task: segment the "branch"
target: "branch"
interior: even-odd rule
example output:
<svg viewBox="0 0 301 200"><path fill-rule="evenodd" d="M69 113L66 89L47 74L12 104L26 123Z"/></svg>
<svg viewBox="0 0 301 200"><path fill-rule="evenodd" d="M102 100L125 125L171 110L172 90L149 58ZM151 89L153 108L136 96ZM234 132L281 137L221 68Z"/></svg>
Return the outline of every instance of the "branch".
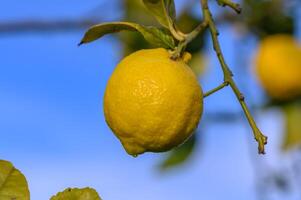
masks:
<svg viewBox="0 0 301 200"><path fill-rule="evenodd" d="M223 83L217 87L209 91L204 94L204 98L205 98L218 91L229 85L229 83L227 82L225 82Z"/></svg>
<svg viewBox="0 0 301 200"><path fill-rule="evenodd" d="M241 13L242 9L238 3L235 3L230 0L217 0L218 4L222 6L227 6L231 8L239 14Z"/></svg>
<svg viewBox="0 0 301 200"><path fill-rule="evenodd" d="M222 70L224 75L224 82L229 84L237 98L244 112L253 131L253 132L255 139L258 143L258 150L259 154L264 154L265 152L265 146L267 143L267 137L263 135L257 126L245 102L245 99L243 94L241 93L232 77L233 75L231 71L226 63L222 52L221 49L218 38L218 34L219 34L217 30L210 10L209 9L208 4L208 0L200 0L202 8L204 20L208 22L209 26L209 28L213 42L214 49L221 65Z"/></svg>
<svg viewBox="0 0 301 200"><path fill-rule="evenodd" d="M0 34L14 33L29 32L39 32L60 31L71 31L85 29L95 24L99 23L99 20L91 19L85 19L83 20L69 20L49 21L35 20L8 22L0 22Z"/></svg>

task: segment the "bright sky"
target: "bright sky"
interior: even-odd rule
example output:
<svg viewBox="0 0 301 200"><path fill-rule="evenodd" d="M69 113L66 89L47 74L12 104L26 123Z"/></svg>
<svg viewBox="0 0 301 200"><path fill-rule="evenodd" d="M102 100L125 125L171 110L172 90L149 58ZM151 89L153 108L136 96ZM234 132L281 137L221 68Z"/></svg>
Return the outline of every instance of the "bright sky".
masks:
<svg viewBox="0 0 301 200"><path fill-rule="evenodd" d="M273 164L279 161L276 152L282 126L281 117L276 110L256 115L262 130L269 135L270 142L265 159L256 154L256 145L251 135L251 131L243 117L237 123L227 124L208 122L205 113L215 110L240 110L239 106L229 89L207 99L205 105L204 121L200 125L203 136L202 146L198 146L197 151L187 165L162 175L156 169L156 164L163 158L161 154L146 154L136 158L128 156L105 123L102 108L102 98L106 83L120 57L120 45L114 38L109 36L90 45L79 48L76 46L84 31L68 33L57 33L0 35L0 70L0 159L10 160L26 175L30 187L32 200L44 200L67 187L94 187L105 200L184 200L218 200L222 199L237 200L254 200L256 196L254 185L254 165L263 161ZM79 18L100 4L101 0L82 1L78 0L54 0L50 1L30 0L25 1L13 0L3 0L0 9L0 21L35 19L44 19ZM221 28L221 42L230 65L235 65L236 47L232 44L237 37L232 29L226 26ZM211 89L221 81L221 73L215 58L210 61L208 77L202 80L204 90ZM249 83L249 98L253 101L260 97L256 83ZM247 47L241 50L250 54L249 47L254 47L254 42L251 38ZM117 10L113 0L102 4ZM113 15L107 18L117 18Z"/></svg>

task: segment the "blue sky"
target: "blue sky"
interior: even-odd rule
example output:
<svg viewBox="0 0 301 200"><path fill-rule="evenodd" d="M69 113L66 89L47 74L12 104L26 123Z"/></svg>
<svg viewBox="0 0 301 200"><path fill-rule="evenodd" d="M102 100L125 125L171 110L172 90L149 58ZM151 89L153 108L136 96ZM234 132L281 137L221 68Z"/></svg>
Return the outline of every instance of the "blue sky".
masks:
<svg viewBox="0 0 301 200"><path fill-rule="evenodd" d="M105 200L166 200L170 199L179 200L185 199L194 200L202 199L213 200L225 199L234 200L252 200L256 197L254 185L254 164L268 161L272 166L279 161L277 150L281 136L281 115L275 110L256 114L261 129L269 135L268 156L264 157L256 155L256 145L251 135L251 131L243 117L238 122L229 124L214 123L206 121L206 113L218 109L239 111L239 107L231 91L227 89L207 99L205 105L204 121L200 123L204 134L202 146L199 146L189 163L183 167L164 174L158 172L155 167L162 158L161 154L146 154L136 158L128 156L105 123L102 108L102 98L106 83L121 55L121 45L112 37L108 36L97 42L80 48L76 46L85 30L63 33L33 33L6 35L0 35L1 70L0 77L0 159L10 160L26 175L30 187L32 200L42 200L67 187L79 187L90 186L95 188ZM25 20L35 18L48 20L64 18L77 19L100 4L101 0L79 1L81 0L65 1L55 0L49 1L27 0L29 1L4 0L0 8L0 21ZM238 39L231 27L223 26L221 30L221 42L230 65L235 65L236 48L232 42ZM219 84L222 79L218 64L212 53L208 53L210 60L207 77L201 80L205 91ZM256 103L256 97L261 98L257 83L252 80L247 82L250 99ZM249 39L246 48L241 50L251 53L248 47L254 47L254 39ZM102 4L117 9L113 1L108 1ZM114 19L118 17L113 15L105 17ZM175 1L182 5L183 1Z"/></svg>

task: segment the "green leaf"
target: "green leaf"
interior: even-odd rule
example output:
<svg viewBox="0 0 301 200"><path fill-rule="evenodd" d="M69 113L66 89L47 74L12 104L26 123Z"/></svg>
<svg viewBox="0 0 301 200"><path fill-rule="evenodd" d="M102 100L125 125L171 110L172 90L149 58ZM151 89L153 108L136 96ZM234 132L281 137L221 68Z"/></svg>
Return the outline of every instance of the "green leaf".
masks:
<svg viewBox="0 0 301 200"><path fill-rule="evenodd" d="M144 24L157 26L159 25L155 18L148 12L146 12L144 3L140 0L123 0L123 20L121 21L132 21L139 24Z"/></svg>
<svg viewBox="0 0 301 200"><path fill-rule="evenodd" d="M101 199L98 194L94 189L90 188L86 187L88 188L81 188L83 189L76 188L72 188L74 189L68 188L66 189L62 192L60 192L51 198L50 200L101 200Z"/></svg>
<svg viewBox="0 0 301 200"><path fill-rule="evenodd" d="M23 174L12 165L13 164L7 161L1 160L0 161L0 199L3 200L29 200L30 198L30 194L28 189L28 185L26 179Z"/></svg>
<svg viewBox="0 0 301 200"><path fill-rule="evenodd" d="M143 2L147 8L156 18L159 23L167 28L172 24L176 17L175 5L173 0L143 0Z"/></svg>
<svg viewBox="0 0 301 200"><path fill-rule="evenodd" d="M290 150L296 148L300 148L301 146L301 105L299 104L292 104L285 106L284 110L285 114L286 126L286 130L283 141L283 145L282 145L284 150Z"/></svg>
<svg viewBox="0 0 301 200"><path fill-rule="evenodd" d="M180 146L175 149L169 153L162 163L160 163L159 168L159 169L163 171L168 170L175 167L180 165L186 162L190 157L195 149L196 144L197 140L195 133L190 139Z"/></svg>
<svg viewBox="0 0 301 200"><path fill-rule="evenodd" d="M91 27L85 34L80 44L80 45L83 44L91 42L96 40L107 34L119 32L124 30L133 31L137 31L142 34L145 39L150 43L157 47L169 48L173 48L175 47L175 43L173 38L167 31L161 30L155 27L139 25L139 24L127 22L113 22L109 23L105 23L96 25Z"/></svg>

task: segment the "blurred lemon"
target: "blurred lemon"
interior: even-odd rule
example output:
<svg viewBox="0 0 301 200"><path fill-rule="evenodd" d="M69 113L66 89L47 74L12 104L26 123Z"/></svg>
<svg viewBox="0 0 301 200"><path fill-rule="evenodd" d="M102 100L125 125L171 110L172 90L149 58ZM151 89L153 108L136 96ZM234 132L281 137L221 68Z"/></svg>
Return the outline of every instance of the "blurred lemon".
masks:
<svg viewBox="0 0 301 200"><path fill-rule="evenodd" d="M158 49L141 50L132 54L125 58L119 63L108 82L104 98L104 110L106 121L114 133L120 140L128 154L136 156L145 152L161 152L169 150L183 143L189 138L199 122L203 108L203 96L201 88L195 75L186 63L191 56L187 52L183 57L175 61L170 58L170 54L166 49L160 48Z"/></svg>
<svg viewBox="0 0 301 200"><path fill-rule="evenodd" d="M258 78L264 88L271 97L278 100L287 100L301 95L301 48L295 39L290 35L279 34L267 37L259 44L259 48L257 52L256 59L256 70Z"/></svg>

